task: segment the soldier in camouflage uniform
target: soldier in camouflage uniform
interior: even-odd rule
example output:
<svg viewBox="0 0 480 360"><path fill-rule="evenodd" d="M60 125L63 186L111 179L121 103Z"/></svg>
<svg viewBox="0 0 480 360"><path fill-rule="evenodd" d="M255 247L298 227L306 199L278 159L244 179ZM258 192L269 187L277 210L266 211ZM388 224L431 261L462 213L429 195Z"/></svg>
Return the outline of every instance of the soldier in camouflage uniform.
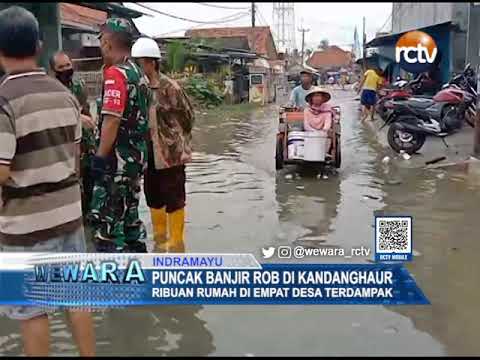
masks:
<svg viewBox="0 0 480 360"><path fill-rule="evenodd" d="M132 40L132 27L128 20L120 18L109 18L102 28L100 35L101 50L104 59L102 101L99 109L98 136L98 150L92 161L92 169L95 179L95 183L89 218L94 227L97 252L146 252L145 244L140 240L144 239L146 234L144 225L139 218L140 180L147 163L147 152L148 120L147 115L151 96L147 79L141 69L129 57Z"/></svg>
<svg viewBox="0 0 480 360"><path fill-rule="evenodd" d="M73 77L74 74L72 62L68 55L61 51L54 54L50 59L50 70L56 78L72 92L80 104L82 117L82 135L81 148L80 171L82 180L80 184L82 192L82 206L83 214L87 214L89 210L89 205L92 199L93 185L93 179L90 172L90 166L92 159L96 152L95 133L95 122L91 116L89 103L84 81Z"/></svg>

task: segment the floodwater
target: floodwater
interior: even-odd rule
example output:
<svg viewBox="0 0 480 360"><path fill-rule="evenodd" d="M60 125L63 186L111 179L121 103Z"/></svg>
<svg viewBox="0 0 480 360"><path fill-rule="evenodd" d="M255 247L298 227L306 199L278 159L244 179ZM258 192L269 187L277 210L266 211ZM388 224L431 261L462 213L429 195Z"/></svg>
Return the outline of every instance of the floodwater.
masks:
<svg viewBox="0 0 480 360"><path fill-rule="evenodd" d="M406 265L433 305L425 306L167 306L108 311L95 314L98 355L126 355L319 355L480 355L479 268L478 214L480 200L480 181L458 172L397 167L395 158L387 168L381 161L387 152L378 146L358 122L358 104L350 91L336 91L332 100L342 108L342 167L337 175L324 180L298 173L294 166L276 173L273 156L277 123L277 106L271 106L243 111L220 111L214 116L199 116L194 134L195 144L194 162L187 167L188 182L186 247L189 252L249 252L260 258L261 247L298 244L315 247L332 247L348 249L360 246L371 247L373 243L373 215L376 211L413 216L414 261ZM54 355L77 355L63 315L53 316L51 350ZM18 326L15 322L0 318L0 355L20 355L22 351ZM370 258L311 258L301 260L305 262L366 262ZM148 211L143 203L142 216L150 227Z"/></svg>

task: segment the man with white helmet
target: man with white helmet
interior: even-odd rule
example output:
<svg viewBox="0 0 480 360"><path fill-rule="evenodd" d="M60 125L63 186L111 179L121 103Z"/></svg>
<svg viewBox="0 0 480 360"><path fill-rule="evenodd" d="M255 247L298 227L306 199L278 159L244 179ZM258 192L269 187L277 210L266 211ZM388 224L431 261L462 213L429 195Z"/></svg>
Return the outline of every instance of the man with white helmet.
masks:
<svg viewBox="0 0 480 360"><path fill-rule="evenodd" d="M132 55L142 67L149 80L152 91L153 99L149 114L151 140L148 144L148 166L144 176L144 190L148 206L150 207L156 252L185 252L184 242L185 202L186 198L185 189L186 176L185 171L185 164L191 161L192 156L191 139L191 133L194 121L194 112L193 107L187 95L176 81L159 72L161 55L158 45L152 38L139 38L132 48Z"/></svg>

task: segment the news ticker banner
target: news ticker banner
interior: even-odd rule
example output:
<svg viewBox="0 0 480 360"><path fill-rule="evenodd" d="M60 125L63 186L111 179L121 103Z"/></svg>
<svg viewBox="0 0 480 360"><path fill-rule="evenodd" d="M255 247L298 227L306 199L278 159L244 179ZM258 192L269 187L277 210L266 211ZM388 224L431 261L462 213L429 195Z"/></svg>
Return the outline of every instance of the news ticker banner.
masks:
<svg viewBox="0 0 480 360"><path fill-rule="evenodd" d="M317 304L408 305L422 305L430 303L406 269L400 264L259 264L252 254L102 254L2 253L0 257L0 305L20 305L24 306L104 308L168 304L220 305L225 304L275 304L279 305L298 304L312 305Z"/></svg>

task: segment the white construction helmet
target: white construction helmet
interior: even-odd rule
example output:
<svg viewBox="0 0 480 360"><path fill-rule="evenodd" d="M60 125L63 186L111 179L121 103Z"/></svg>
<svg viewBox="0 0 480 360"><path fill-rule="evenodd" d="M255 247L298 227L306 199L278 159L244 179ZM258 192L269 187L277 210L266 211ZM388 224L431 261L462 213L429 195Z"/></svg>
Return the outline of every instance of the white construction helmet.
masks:
<svg viewBox="0 0 480 360"><path fill-rule="evenodd" d="M161 57L160 50L158 45L156 41L150 38L142 37L137 40L133 45L131 51L131 56L134 58L153 58L160 59Z"/></svg>

